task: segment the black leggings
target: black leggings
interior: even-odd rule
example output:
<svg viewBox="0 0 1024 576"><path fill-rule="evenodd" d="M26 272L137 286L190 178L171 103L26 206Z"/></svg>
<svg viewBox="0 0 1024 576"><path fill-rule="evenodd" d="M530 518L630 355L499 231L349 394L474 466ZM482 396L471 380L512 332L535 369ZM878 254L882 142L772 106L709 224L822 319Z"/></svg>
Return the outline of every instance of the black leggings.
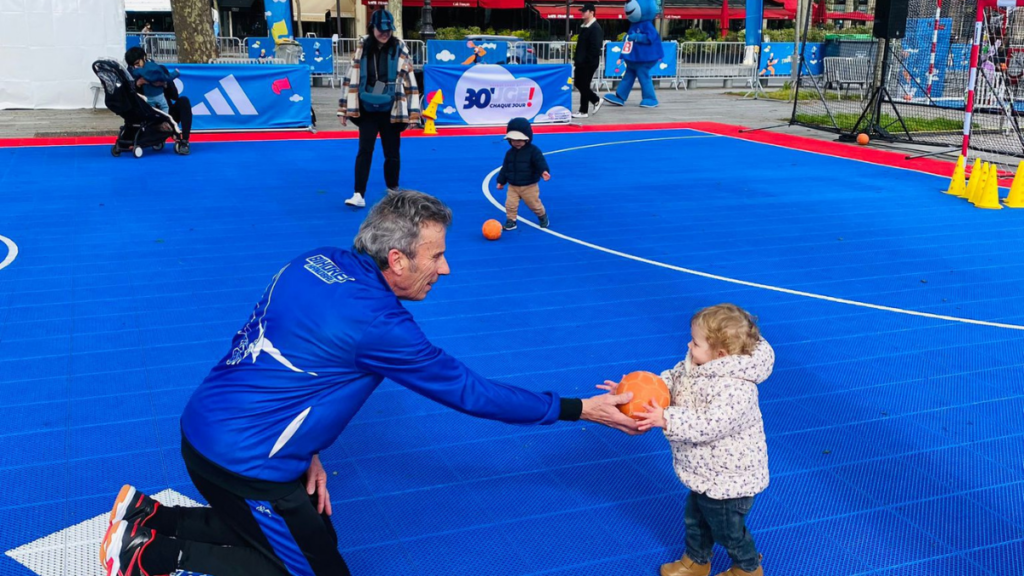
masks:
<svg viewBox="0 0 1024 576"><path fill-rule="evenodd" d="M588 113L590 104L597 104L600 100L591 87L591 83L598 66L589 64L577 64L575 72L575 76L572 81L580 93L580 107L579 111L584 114Z"/></svg>
<svg viewBox="0 0 1024 576"><path fill-rule="evenodd" d="M252 500L236 495L189 469L193 483L211 507L200 508L161 506L146 524L158 533L152 552L160 554L142 557L143 564L151 574L164 574L174 571L169 569L176 550L181 552L175 568L215 576L351 576L347 566L337 548L337 535L328 516L317 512L315 500L307 494L303 484L297 481L294 490L282 498L269 501Z"/></svg>
<svg viewBox="0 0 1024 576"><path fill-rule="evenodd" d="M401 133L406 124L392 124L390 112L371 112L361 111L358 119L359 137L359 146L355 164L355 181L354 192L361 194L365 194L372 164L375 142L379 134L384 157L384 175L385 183L388 189L397 189L399 185L400 163L400 145Z"/></svg>

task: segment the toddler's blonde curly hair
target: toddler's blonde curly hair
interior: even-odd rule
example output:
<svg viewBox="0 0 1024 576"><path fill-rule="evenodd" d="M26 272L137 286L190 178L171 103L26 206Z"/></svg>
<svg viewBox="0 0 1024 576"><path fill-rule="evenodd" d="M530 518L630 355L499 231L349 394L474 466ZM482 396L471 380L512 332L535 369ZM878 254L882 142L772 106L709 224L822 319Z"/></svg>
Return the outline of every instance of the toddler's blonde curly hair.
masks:
<svg viewBox="0 0 1024 576"><path fill-rule="evenodd" d="M761 338L755 317L736 305L725 303L700 309L691 319L691 325L698 327L704 332L708 343L712 350L724 350L730 355L751 355Z"/></svg>

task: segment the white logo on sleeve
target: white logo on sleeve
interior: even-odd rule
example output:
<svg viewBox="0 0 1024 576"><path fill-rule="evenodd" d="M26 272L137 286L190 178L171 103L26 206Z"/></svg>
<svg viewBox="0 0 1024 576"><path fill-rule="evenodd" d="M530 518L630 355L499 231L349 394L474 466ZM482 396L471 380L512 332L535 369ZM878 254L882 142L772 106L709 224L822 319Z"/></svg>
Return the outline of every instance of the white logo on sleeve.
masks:
<svg viewBox="0 0 1024 576"><path fill-rule="evenodd" d="M266 293L266 303L262 307L258 306L253 312L249 321L238 333L241 337L232 352L231 358L227 360L227 364L232 366L237 365L250 356L254 364L260 354L264 352L292 371L318 376L315 372L306 371L296 367L276 348L266 335L267 326L265 319L271 303L273 293L281 274L288 268L287 264L274 278ZM255 335L255 340L249 337Z"/></svg>

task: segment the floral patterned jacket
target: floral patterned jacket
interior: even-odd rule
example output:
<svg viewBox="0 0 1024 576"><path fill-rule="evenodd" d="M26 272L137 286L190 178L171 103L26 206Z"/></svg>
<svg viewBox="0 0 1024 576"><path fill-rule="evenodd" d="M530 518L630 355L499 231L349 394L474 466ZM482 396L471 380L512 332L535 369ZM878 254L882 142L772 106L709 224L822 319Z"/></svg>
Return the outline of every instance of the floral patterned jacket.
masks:
<svg viewBox="0 0 1024 576"><path fill-rule="evenodd" d="M664 434L671 444L676 474L689 489L715 499L727 499L753 496L764 490L769 482L767 450L762 417L759 407L757 385L767 379L773 370L774 350L763 338L750 356L732 355L710 361L700 366L693 365L689 353L685 360L660 375L671 390L672 404L663 411L666 422Z"/></svg>

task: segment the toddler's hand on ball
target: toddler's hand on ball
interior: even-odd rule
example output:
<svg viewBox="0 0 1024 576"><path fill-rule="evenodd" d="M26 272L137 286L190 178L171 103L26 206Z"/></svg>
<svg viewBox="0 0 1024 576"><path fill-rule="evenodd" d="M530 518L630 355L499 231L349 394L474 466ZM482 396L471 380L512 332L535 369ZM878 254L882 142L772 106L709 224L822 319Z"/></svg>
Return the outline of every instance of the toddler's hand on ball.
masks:
<svg viewBox="0 0 1024 576"><path fill-rule="evenodd" d="M641 431L646 431L652 428L660 428L664 429L666 425L664 418L664 408L660 407L655 400L651 400L644 406L644 410L636 414L638 422L638 429Z"/></svg>
<svg viewBox="0 0 1024 576"><path fill-rule="evenodd" d="M619 385L619 382L609 381L611 380L606 380L603 384L599 384L595 386L599 389L605 390L614 395Z"/></svg>

